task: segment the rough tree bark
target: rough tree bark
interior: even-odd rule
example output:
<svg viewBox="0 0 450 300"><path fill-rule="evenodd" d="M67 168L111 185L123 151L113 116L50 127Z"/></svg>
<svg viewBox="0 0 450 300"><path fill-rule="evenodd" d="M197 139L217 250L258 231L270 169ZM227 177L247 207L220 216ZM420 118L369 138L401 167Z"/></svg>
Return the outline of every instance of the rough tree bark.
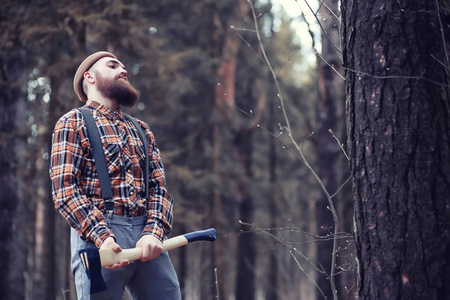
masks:
<svg viewBox="0 0 450 300"><path fill-rule="evenodd" d="M448 44L443 36L448 33L448 14L442 10L439 17L437 1L421 0L413 1L399 0L354 1L342 0L344 50L344 64L346 71L348 138L351 171L353 176L355 213L355 235L357 251L357 294L362 299L450 299L450 129Z"/></svg>

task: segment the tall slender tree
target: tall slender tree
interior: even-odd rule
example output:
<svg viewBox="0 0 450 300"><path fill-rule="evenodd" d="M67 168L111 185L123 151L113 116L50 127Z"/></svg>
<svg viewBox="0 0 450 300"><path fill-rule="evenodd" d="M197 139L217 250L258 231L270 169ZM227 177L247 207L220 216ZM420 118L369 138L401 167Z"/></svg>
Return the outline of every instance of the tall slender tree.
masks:
<svg viewBox="0 0 450 300"><path fill-rule="evenodd" d="M328 236L332 238L337 225L340 232L342 228L340 218L334 219L329 204L331 195L337 191L342 182L344 171L340 162L343 155L339 146L329 132L330 128L338 138L342 141L345 121L344 113L345 99L344 81L342 77L342 67L340 41L339 5L337 0L327 0L320 4L318 20L321 24L321 53L317 53L318 71L318 98L316 104L316 118L314 142L316 157L315 168L324 185L328 194L318 188L316 194L315 213L317 228L317 234L323 237ZM325 296L332 300L337 289L336 262L334 261L337 256L334 249L337 245L338 240L331 238L318 243L317 250L318 263L323 272L318 274L317 283L323 293L317 293L317 298L321 299ZM341 217L339 210L343 206L341 194L336 194L332 199L336 209L335 216Z"/></svg>
<svg viewBox="0 0 450 300"><path fill-rule="evenodd" d="M0 263L2 267L0 273L0 294L4 300L25 299L25 291L31 275L28 268L28 244L27 235L28 231L30 202L25 180L28 168L27 155L27 138L28 134L27 123L27 93L26 89L27 81L27 56L17 45L17 36L8 35L8 41L0 53L0 90L0 134L1 138L0 157L0 185L1 189L0 198L0 229L1 241L0 246L1 252ZM5 19L9 19L2 14Z"/></svg>

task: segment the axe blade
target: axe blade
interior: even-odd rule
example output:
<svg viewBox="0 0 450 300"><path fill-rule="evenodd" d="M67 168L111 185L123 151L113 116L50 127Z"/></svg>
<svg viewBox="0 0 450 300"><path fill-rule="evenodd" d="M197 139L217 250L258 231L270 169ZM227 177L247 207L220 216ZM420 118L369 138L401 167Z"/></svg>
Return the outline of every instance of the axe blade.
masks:
<svg viewBox="0 0 450 300"><path fill-rule="evenodd" d="M98 249L94 248L85 248L87 249L80 250L79 253L83 265L91 284L90 287L91 300L111 299L111 295L102 276L101 269L101 263Z"/></svg>
<svg viewBox="0 0 450 300"><path fill-rule="evenodd" d="M91 287L90 291L91 295L91 300L96 300L111 299L111 294L108 290L105 282L102 276L101 270L102 266L107 266L125 259L134 260L140 259L142 255L142 248L123 249L121 253L116 253L111 249L104 249L100 250L96 248L88 248L79 251L79 254L91 283ZM164 241L163 244L163 251L167 251L187 244L192 242L201 241L206 241L215 242L217 235L215 228L211 228L206 230L196 231L175 237Z"/></svg>

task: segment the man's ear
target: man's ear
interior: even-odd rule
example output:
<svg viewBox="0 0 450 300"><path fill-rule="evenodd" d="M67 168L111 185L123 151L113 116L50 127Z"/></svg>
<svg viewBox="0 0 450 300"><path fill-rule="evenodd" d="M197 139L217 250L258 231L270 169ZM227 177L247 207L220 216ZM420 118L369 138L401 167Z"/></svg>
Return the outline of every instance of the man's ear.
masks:
<svg viewBox="0 0 450 300"><path fill-rule="evenodd" d="M83 74L83 76L85 81L91 83L91 84L95 83L95 79L92 73L93 72L87 71Z"/></svg>

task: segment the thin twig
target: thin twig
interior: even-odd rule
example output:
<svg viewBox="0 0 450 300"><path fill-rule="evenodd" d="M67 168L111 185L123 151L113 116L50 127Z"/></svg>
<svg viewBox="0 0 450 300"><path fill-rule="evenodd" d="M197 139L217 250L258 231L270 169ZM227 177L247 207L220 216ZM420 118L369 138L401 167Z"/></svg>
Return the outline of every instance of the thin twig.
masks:
<svg viewBox="0 0 450 300"><path fill-rule="evenodd" d="M446 69L447 69L447 73L449 69L450 71L450 67L446 65L440 60L435 56L432 54L429 55L435 60L442 66Z"/></svg>
<svg viewBox="0 0 450 300"><path fill-rule="evenodd" d="M444 87L450 87L450 85L438 82L422 76L411 76L391 75L382 75L384 76L378 75L374 75L363 71L351 69L352 68L344 68L344 70L352 72L359 76L365 76L377 79L406 79L411 80L409 79L418 80L422 80Z"/></svg>
<svg viewBox="0 0 450 300"><path fill-rule="evenodd" d="M335 18L339 20L340 19L334 12L325 2L326 1L322 1L322 3L334 17Z"/></svg>
<svg viewBox="0 0 450 300"><path fill-rule="evenodd" d="M233 26L230 26L230 28L234 30L234 31L238 36L250 49L256 56L259 60L261 60L264 64L266 63L264 60L250 44L238 31L244 31L255 32L255 30L245 29L241 28L237 28Z"/></svg>
<svg viewBox="0 0 450 300"><path fill-rule="evenodd" d="M346 286L345 289L347 292L347 298L345 299L349 299L349 298L351 294L350 295L350 291L356 287L356 283L354 283L350 288L349 290Z"/></svg>
<svg viewBox="0 0 450 300"><path fill-rule="evenodd" d="M330 64L327 60L325 60L321 54L316 51L315 50L316 55L336 73L341 79L345 81L345 77L338 72L334 66Z"/></svg>
<svg viewBox="0 0 450 300"><path fill-rule="evenodd" d="M319 52L316 47L315 40L315 36L310 24L307 20L307 19L297 0L296 1L301 11L301 15L303 19L307 26L309 34L311 38L312 42L312 47L317 58L321 59L324 62L342 79L345 81L345 78L338 72L334 66L333 66L326 60L323 57ZM329 10L334 14L328 6L323 3L327 8ZM333 42L331 41L330 37L328 37L333 45L334 46ZM317 14L316 16L315 14L316 18L317 20Z"/></svg>
<svg viewBox="0 0 450 300"><path fill-rule="evenodd" d="M439 0L435 0L437 13L439 23L440 27L441 35L444 51L447 68L446 71L448 75L449 71L448 69L450 65L449 58L446 45L446 41L444 33L444 30L440 14Z"/></svg>
<svg viewBox="0 0 450 300"><path fill-rule="evenodd" d="M277 95L280 100L280 104L286 125L287 132L290 139L297 151L302 161L313 176L319 185L326 197L329 205L329 209L332 213L334 225L334 234L336 235L338 231L338 216L332 198L321 179L308 162L299 144L295 140L292 134L289 118L288 118L281 89L275 73L269 60L262 42L261 36L258 27L258 23L254 6L251 0L247 0L251 8L257 37L263 57L267 65L274 80L277 91ZM336 284L334 276L336 269L336 259L337 239L333 239L331 269L329 279L333 293L333 299L337 300L336 290Z"/></svg>
<svg viewBox="0 0 450 300"><path fill-rule="evenodd" d="M214 297L218 300L220 300L219 295L219 290L218 275L217 268L214 269L215 277L215 283L216 293L216 297Z"/></svg>
<svg viewBox="0 0 450 300"><path fill-rule="evenodd" d="M332 134L333 138L337 141L338 144L348 161L350 160L343 146L344 146L344 144L340 142L340 141L336 136L332 130L332 129L327 130Z"/></svg>
<svg viewBox="0 0 450 300"><path fill-rule="evenodd" d="M313 11L312 7L310 5L307 0L304 0L304 1L310 10L313 14L317 21L322 31L326 36L329 40L331 44L335 49L338 53L341 53L341 51L333 42L331 38L328 34L327 32L323 27L318 17L317 18L317 13ZM322 3L324 2L322 1L321 1ZM297 1L299 0L294 0Z"/></svg>
<svg viewBox="0 0 450 300"><path fill-rule="evenodd" d="M313 268L317 271L323 273L323 270L321 269L312 262L308 257L295 247L284 240L280 238L265 230L262 230L258 228L256 229L261 232L266 234L280 243L287 246L293 251L297 253L299 255L306 261L310 264L312 268ZM239 222L239 223L245 225L253 227L255 227L255 224L250 224L240 221ZM255 231L250 231L253 232Z"/></svg>
<svg viewBox="0 0 450 300"><path fill-rule="evenodd" d="M336 236L334 233L333 233L322 236L314 234L312 234L298 228L294 228L290 226L288 227L280 227L274 228L262 229L253 224L248 223L241 220L238 220L239 224L247 226L254 228L254 229L246 231L242 231L238 233L230 233L219 237L225 237L234 235L238 235L256 233L263 233L273 235L272 232L288 231L293 232L301 233L308 237L316 239L307 243L315 242L319 242L334 239L332 238L345 239L352 238L352 234L344 232L337 232ZM291 243L283 240L286 245L295 245L295 243ZM277 236L272 236L275 238ZM301 243L296 243L299 244Z"/></svg>
<svg viewBox="0 0 450 300"><path fill-rule="evenodd" d="M313 283L319 291L324 298L326 298L322 290L318 285L316 281L305 271L295 255L294 255L292 251L290 251L290 255L292 256L295 261L297 265L300 269Z"/></svg>
<svg viewBox="0 0 450 300"><path fill-rule="evenodd" d="M346 180L338 189L333 195L330 196L333 198L342 190L342 188L354 177L350 176L349 176Z"/></svg>

